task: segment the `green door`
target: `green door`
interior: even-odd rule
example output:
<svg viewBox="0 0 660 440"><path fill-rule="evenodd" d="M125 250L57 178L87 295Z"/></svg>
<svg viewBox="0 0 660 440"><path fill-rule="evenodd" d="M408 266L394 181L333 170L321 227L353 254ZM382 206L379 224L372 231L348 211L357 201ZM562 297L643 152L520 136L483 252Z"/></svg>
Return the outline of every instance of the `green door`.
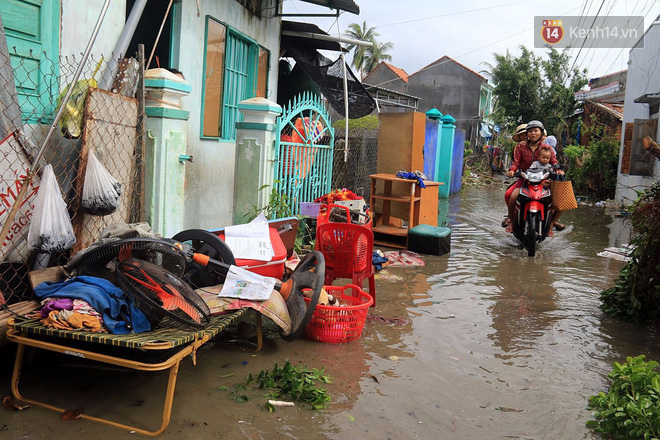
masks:
<svg viewBox="0 0 660 440"><path fill-rule="evenodd" d="M23 121L34 123L51 123L58 91L59 55L59 22L60 4L59 0L0 0L0 12L4 26L21 109Z"/></svg>

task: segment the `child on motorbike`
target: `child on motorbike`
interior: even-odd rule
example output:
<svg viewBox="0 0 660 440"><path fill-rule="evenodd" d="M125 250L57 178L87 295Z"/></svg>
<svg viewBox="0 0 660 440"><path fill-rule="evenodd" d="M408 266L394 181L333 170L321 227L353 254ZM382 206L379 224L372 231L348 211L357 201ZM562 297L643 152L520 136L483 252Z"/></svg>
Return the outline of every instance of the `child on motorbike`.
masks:
<svg viewBox="0 0 660 440"><path fill-rule="evenodd" d="M530 168L537 168L545 170L551 170L553 167L550 162L552 158L552 153L553 155L552 149L548 146L542 144L539 149L538 160L532 162Z"/></svg>
<svg viewBox="0 0 660 440"><path fill-rule="evenodd" d="M531 167L532 163L539 159L542 147L550 149L550 160L547 162L551 165L557 164L557 160L555 155L547 144L543 143L541 139L544 131L544 126L540 121L534 120L528 123L525 128L527 138L525 143L521 142L514 148L514 157L507 176L512 178L517 169L526 170ZM515 220L515 209L516 201L523 183L523 179L519 179L516 183L507 189L505 195L505 199L508 209L508 222L503 222L507 232L513 232L513 223ZM560 211L555 211L551 224L551 230L561 213ZM557 174L564 174L560 170ZM550 232L548 235L553 236Z"/></svg>
<svg viewBox="0 0 660 440"><path fill-rule="evenodd" d="M552 152L551 148L542 145L539 149L539 155L538 159L531 164L530 168L537 168L552 173L553 167L550 163L552 156ZM547 180L543 182L545 187L549 186L549 181Z"/></svg>

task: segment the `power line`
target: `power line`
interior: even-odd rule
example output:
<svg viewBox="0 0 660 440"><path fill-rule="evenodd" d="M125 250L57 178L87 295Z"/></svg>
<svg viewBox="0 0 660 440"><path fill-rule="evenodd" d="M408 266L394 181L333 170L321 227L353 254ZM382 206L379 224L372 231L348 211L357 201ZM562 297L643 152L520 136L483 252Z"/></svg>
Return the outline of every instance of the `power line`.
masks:
<svg viewBox="0 0 660 440"><path fill-rule="evenodd" d="M567 75L567 79L572 71L579 57L583 47L586 42L589 33L587 32L580 48L577 55L574 59L573 63L570 69L568 70ZM589 29L590 30L592 29L599 14L605 2L605 0L603 0L595 16Z"/></svg>
<svg viewBox="0 0 660 440"><path fill-rule="evenodd" d="M537 2L542 0L529 0L525 1L498 5L487 7L463 11L440 15L415 19L392 23L385 24L385 25L375 26L373 27L379 28L396 25L428 20L432 19L445 17L464 14L474 12L499 8L509 6Z"/></svg>
<svg viewBox="0 0 660 440"><path fill-rule="evenodd" d="M610 70L614 65L617 61L619 56L621 55L625 48L624 46L619 52L617 56L612 62L606 71L607 72L611 71ZM650 0L650 5L648 9L644 15L644 19L650 13L655 3L655 1L654 0ZM626 46L628 43L632 38L632 36L626 40ZM641 7L643 11L643 9L648 3ZM601 62L597 68L602 64L602 60ZM634 10L633 13L634 15Z"/></svg>
<svg viewBox="0 0 660 440"><path fill-rule="evenodd" d="M501 39L480 47L471 51L467 52L455 57L452 57L454 60L459 59L465 56L486 48L511 38L535 28L537 26L535 25ZM448 60L438 63L432 64L417 71L414 73L418 73L436 66L438 66L450 61ZM375 85L376 86L381 86L390 82L396 81L400 80L398 78L394 78ZM579 5L578 7L572 9L565 12L560 15L565 15L578 9L579 9Z"/></svg>

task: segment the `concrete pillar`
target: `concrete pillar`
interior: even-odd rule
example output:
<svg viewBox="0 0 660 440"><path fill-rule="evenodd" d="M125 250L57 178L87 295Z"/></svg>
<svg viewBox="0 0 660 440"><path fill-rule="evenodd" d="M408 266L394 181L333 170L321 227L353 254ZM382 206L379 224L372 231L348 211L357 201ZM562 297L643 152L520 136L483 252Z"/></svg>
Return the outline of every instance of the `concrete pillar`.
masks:
<svg viewBox="0 0 660 440"><path fill-rule="evenodd" d="M145 156L145 200L146 218L155 232L169 238L183 229L184 207L185 169L187 163L192 163L194 158L186 154L187 146L186 136L189 112L180 108L180 99L190 93L192 88L186 81L164 69L151 69L145 74L147 138Z"/></svg>
<svg viewBox="0 0 660 440"><path fill-rule="evenodd" d="M424 172L430 181L437 181L436 176L437 163L439 159L439 150L440 144L442 123L441 119L443 115L440 111L435 108L433 108L426 112L427 121L426 126L424 153ZM431 130L435 130L436 137L433 140Z"/></svg>
<svg viewBox="0 0 660 440"><path fill-rule="evenodd" d="M454 118L450 115L446 115L441 118L442 125L439 129L440 135L439 137L440 141L438 151L436 155L436 174L435 172L436 181L444 183L439 188L439 198L445 198L449 197L451 184L453 149L454 136L456 127Z"/></svg>
<svg viewBox="0 0 660 440"><path fill-rule="evenodd" d="M240 102L237 108L244 116L243 122L236 122L237 133L236 146L236 160L234 184L234 213L233 220L234 224L245 223L255 208L262 208L268 204L274 181L274 166L276 155L276 140L278 135L276 123L276 119L282 112L282 108L276 103L260 97L256 97Z"/></svg>

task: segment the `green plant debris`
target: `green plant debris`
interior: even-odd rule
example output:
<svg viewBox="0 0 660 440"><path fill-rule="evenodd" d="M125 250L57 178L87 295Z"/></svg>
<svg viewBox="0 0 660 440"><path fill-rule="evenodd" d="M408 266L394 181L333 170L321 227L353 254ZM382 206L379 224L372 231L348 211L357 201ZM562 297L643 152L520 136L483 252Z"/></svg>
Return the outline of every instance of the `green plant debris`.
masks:
<svg viewBox="0 0 660 440"><path fill-rule="evenodd" d="M594 420L589 420L586 425L607 438L615 440L620 439L656 439L660 434L660 375L655 371L659 364L655 361L646 362L644 354L636 357L628 357L625 363L621 364L615 362L613 370L607 375L612 381L610 388L607 393L601 392L588 398L588 406L594 410Z"/></svg>
<svg viewBox="0 0 660 440"><path fill-rule="evenodd" d="M497 407L494 409L504 412L523 412L523 410L519 409L512 408L508 407Z"/></svg>
<svg viewBox="0 0 660 440"><path fill-rule="evenodd" d="M217 377L222 378L228 378L234 376L235 373L227 373L229 374L220 375Z"/></svg>
<svg viewBox="0 0 660 440"><path fill-rule="evenodd" d="M324 373L324 368L318 369L311 369L299 366L294 366L287 360L283 367L279 367L276 363L272 371L262 370L256 378L249 374L247 380L247 385L254 383L258 383L258 388L267 390L266 397L270 399L289 399L303 403L309 404L311 408L319 410L325 408L331 399L331 395L322 385L317 388L316 383L319 382L322 384L331 383L331 378ZM275 407L271 408L266 405L269 411L273 411Z"/></svg>
<svg viewBox="0 0 660 440"><path fill-rule="evenodd" d="M620 319L638 322L656 319L660 316L660 253L660 182L656 182L644 191L630 209L631 213L630 218L633 229L633 235L629 243L634 246L630 261L622 268L614 286L601 292L600 298L602 302L601 309L610 316Z"/></svg>
<svg viewBox="0 0 660 440"><path fill-rule="evenodd" d="M251 209L245 216L246 220L250 221L257 217L261 213L263 212L266 218L270 220L289 216L291 212L291 206L289 197L284 193L279 192L274 186L270 193L268 204L260 208L258 206L254 205ZM259 192L271 186L267 184L262 186L257 190ZM274 181L275 185L281 182L278 180Z"/></svg>

